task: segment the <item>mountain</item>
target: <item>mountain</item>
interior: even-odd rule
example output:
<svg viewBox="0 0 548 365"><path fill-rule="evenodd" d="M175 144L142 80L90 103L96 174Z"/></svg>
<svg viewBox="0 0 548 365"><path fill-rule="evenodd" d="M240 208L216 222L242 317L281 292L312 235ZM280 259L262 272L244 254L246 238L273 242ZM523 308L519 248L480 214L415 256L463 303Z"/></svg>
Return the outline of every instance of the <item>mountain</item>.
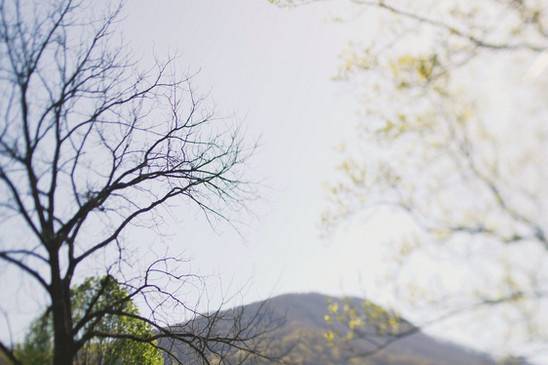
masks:
<svg viewBox="0 0 548 365"><path fill-rule="evenodd" d="M402 318L397 318L397 332L382 327L391 317L379 306L360 298L337 298L314 293L306 294L288 294L275 297L267 301L254 303L225 312L242 313L242 323L257 323L258 332L264 327L261 323L276 323L275 319L283 319L279 326L267 334L271 344L271 352L279 354L283 352L282 363L300 365L444 365L497 365L496 361L486 354L474 351L461 346L434 338L421 332L410 323ZM174 351L185 364L199 364L183 348L176 346ZM354 322L355 331L349 331L347 325L342 325L349 317L343 316L343 312L353 313L366 321ZM216 327L215 331L221 331L231 325L228 320ZM269 364L266 360L251 359L247 364ZM204 327L204 323L192 323L192 327L196 329ZM367 357L352 357L359 353L368 353ZM399 334L413 332L413 334L399 338ZM331 317L338 317L337 321L330 321ZM166 364L171 364L170 360L166 358ZM353 332L351 339L348 332ZM374 311L366 310L373 307ZM184 324L188 329L189 323Z"/></svg>

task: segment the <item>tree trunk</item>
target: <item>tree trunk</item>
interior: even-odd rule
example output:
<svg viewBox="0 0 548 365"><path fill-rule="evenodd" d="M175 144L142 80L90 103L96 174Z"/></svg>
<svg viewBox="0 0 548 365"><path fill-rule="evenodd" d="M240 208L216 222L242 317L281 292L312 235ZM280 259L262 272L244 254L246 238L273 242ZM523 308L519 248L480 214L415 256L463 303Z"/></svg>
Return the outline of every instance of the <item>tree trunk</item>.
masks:
<svg viewBox="0 0 548 365"><path fill-rule="evenodd" d="M54 341L53 365L72 365L74 357L74 343L72 331L72 318L70 296L70 285L67 281L62 279L60 273L58 257L51 264L52 272L51 292L52 306L52 310Z"/></svg>

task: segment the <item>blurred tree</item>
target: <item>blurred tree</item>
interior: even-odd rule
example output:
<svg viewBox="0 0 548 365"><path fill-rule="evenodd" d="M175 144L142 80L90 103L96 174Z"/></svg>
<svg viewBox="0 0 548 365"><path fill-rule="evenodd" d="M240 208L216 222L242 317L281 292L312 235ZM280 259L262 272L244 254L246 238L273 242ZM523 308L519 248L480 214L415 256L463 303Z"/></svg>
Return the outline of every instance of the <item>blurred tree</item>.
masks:
<svg viewBox="0 0 548 365"><path fill-rule="evenodd" d="M400 229L405 231L395 247L395 274L385 283L397 285L399 299L440 318L447 318L465 312L485 310L481 325L490 329L489 337L505 337L508 346L498 348L499 352L528 348L533 355L548 342L547 308L548 284L548 109L546 104L548 53L548 2L539 0L437 1L352 0L347 2L360 15L351 19L355 22L364 19L363 33L371 37L354 41L342 54L342 63L337 78L352 83L363 93L363 120L358 127L357 139L344 146L339 178L330 188L330 205L323 217L323 226L329 231L362 217L365 211L369 216L390 211L392 231ZM314 1L279 1L272 2L282 5L298 5ZM426 271L428 278L421 281Z"/></svg>

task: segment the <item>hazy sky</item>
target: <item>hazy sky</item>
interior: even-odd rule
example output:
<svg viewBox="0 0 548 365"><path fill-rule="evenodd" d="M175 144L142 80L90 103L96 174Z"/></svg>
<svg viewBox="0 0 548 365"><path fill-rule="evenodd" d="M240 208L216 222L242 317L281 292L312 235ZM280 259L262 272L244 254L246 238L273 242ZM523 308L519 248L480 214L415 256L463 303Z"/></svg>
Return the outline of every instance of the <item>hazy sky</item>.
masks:
<svg viewBox="0 0 548 365"><path fill-rule="evenodd" d="M378 216L366 225L347 227L330 239L320 239L320 216L328 201L324 186L337 174L335 167L339 158L335 147L354 135L359 112L358 93L352 86L332 79L341 63L339 54L352 39L376 36L375 13L368 14L357 21L335 22L334 18L354 13L340 1L324 2L298 8L282 9L269 4L267 0L237 0L229 1L195 0L154 2L141 0L131 0L122 29L126 38L137 54L149 57L152 49L160 57L175 51L179 53L178 69L190 72L201 70L192 83L201 91L209 93L219 114L231 116L245 127L250 141L260 137L260 147L250 163L250 179L262 181L258 188L263 198L248 205L255 215L244 214L235 217L241 236L225 224L213 231L201 218L192 219L187 214L181 225L171 226L170 249L187 255L195 272L212 276L212 293L232 294L243 288L243 301L248 302L287 292L317 291L322 293L364 295L381 303L392 302L384 280L391 262L384 249L395 229L404 223L389 215ZM439 326L434 332L479 348L491 341L489 332L481 331L481 322L475 318L476 328L466 333L456 330L459 326L452 326L450 332ZM464 285L458 277L452 279L457 287Z"/></svg>
<svg viewBox="0 0 548 365"><path fill-rule="evenodd" d="M319 217L326 204L324 185L335 172L336 148L354 124L357 108L353 91L332 80L337 70L339 53L351 36L351 30L332 21L333 7L323 5L292 9L280 9L264 1L237 1L164 1L160 7L157 2L131 1L123 28L125 36L137 54L148 55L153 48L159 56L175 51L179 53L178 68L184 71L201 70L193 82L198 91L209 92L219 114L231 116L245 127L250 142L259 137L260 146L250 163L250 178L262 182L258 187L262 200L248 204L255 215L239 215L242 237L225 225L221 225L216 233L198 222L183 224L172 239L192 260L194 269L204 274L214 274L222 277L223 285L231 285L233 291L249 282L246 300L258 299L282 292L311 291L338 293L342 290L356 292L360 290L355 285L367 251L358 245L346 246L340 242L328 242L319 238Z"/></svg>
<svg viewBox="0 0 548 365"><path fill-rule="evenodd" d="M371 29L366 22L334 22L333 17L346 13L336 1L291 9L281 9L263 0L168 0L158 1L130 0L127 5L120 28L129 47L146 65L155 56L161 59L177 52L176 68L182 74L196 74L191 83L197 91L208 96L218 114L238 122L246 132L250 144L259 139L259 148L250 161L248 179L261 182L256 186L261 198L248 204L250 211L232 215L239 232L223 222L212 229L202 217L189 214L186 206L175 207L172 212L179 222L165 227L167 236L162 239L172 254L182 253L190 260L193 272L211 277L212 293L220 287L227 296L242 290L243 300L248 302L283 293L315 291L338 295L342 294L367 295L371 300L385 301L382 286L378 286L387 263L382 248L395 224L386 216L379 216L363 228L343 231L327 240L320 237L320 214L327 204L324 185L334 178L338 157L336 146L352 136L358 117L357 93L350 85L332 80L340 63L339 53L355 35L367 36ZM129 237L144 246L158 239L151 235L145 239L139 236ZM13 307L21 308L19 303L13 302Z"/></svg>
<svg viewBox="0 0 548 365"><path fill-rule="evenodd" d="M132 243L159 251L167 248L171 254L180 254L189 259L192 271L210 278L210 292L214 306L216 298L242 292L236 301L250 302L283 293L314 291L333 294L349 293L360 294L365 287L362 275L381 263L378 256L360 240L359 244L343 236L329 241L320 239L320 214L327 204L324 186L334 174L338 156L335 149L353 130L356 118L355 92L347 86L332 80L339 64L339 53L355 31L355 25L340 25L333 21L333 16L341 14L341 7L326 3L295 9L281 9L262 0L167 0L159 2L132 0L127 2L119 29L128 47L145 68L155 57L161 60L177 53L176 69L179 75L197 74L191 81L195 91L208 96L218 115L238 123L245 132L250 145L259 140L259 147L249 162L248 179L258 182L255 186L260 198L248 204L249 212L231 214L237 230L225 223L215 224L214 230L202 216L197 216L186 206L173 207L174 221L164 227L166 236L159 238L152 233L127 237ZM48 300L20 279L20 272L2 270L3 280L8 284L0 295L11 317L14 332L20 336L26 324ZM99 10L107 1L96 3ZM34 293L29 303L28 291Z"/></svg>

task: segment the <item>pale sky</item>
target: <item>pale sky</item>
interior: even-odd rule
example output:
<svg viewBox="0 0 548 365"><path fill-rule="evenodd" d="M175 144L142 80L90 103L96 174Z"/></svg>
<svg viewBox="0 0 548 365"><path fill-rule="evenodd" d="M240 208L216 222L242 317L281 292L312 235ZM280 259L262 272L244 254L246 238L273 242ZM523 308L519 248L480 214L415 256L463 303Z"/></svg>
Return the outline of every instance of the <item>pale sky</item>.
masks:
<svg viewBox="0 0 548 365"><path fill-rule="evenodd" d="M123 28L125 36L137 53L149 54L153 48L159 56L178 50L180 70L200 71L193 83L201 92L209 92L219 114L232 116L244 126L250 142L259 137L260 146L250 163L250 178L262 182L257 187L263 199L248 204L254 215L239 216L236 220L244 220L244 224L236 223L241 230L242 237L225 225L219 226L217 234L206 226L190 224L181 226L182 248L192 258L193 268L201 273L219 275L235 289L249 282L249 301L283 292L310 291L339 293L343 290L357 291L344 283L351 278L355 280L362 269L360 258L366 251L357 246L345 247L319 239L319 223L321 211L326 207L324 185L335 172L336 154L335 147L353 127L356 116L355 92L331 80L337 71L339 53L351 36L348 27L337 25L331 19L335 13L324 5L289 10L277 8L266 1L167 1L161 5L145 1L132 1L127 10L128 16Z"/></svg>
<svg viewBox="0 0 548 365"><path fill-rule="evenodd" d="M152 49L160 56L176 51L180 54L180 70L200 71L194 82L195 87L210 94L220 114L233 115L246 128L250 141L260 136L260 147L251 162L250 179L262 181L258 188L263 199L248 204L254 215L236 215L241 235L222 223L214 232L202 219L186 217L187 222L172 228L168 244L172 252L183 252L191 261L192 270L203 275L211 275L209 295L215 299L221 291L224 297L244 289L233 303L261 300L282 293L315 291L328 294L365 296L377 302L394 304L393 293L385 283L390 258L383 249L402 223L389 215L379 216L360 227L346 226L334 236L327 239L320 237L320 215L327 205L325 184L333 180L339 158L336 146L353 137L359 116L358 92L347 84L333 80L341 61L339 55L349 41L362 37L371 37L375 28L361 18L359 22L335 22L336 17L351 14L353 10L340 5L347 2L320 2L312 6L282 9L261 0L218 1L208 0L152 2L140 0L131 2L123 29L126 38L136 52L149 56ZM453 330L452 340L465 340L467 336ZM468 345L478 345L478 337L472 342L468 336ZM448 332L438 328L437 335Z"/></svg>
<svg viewBox="0 0 548 365"><path fill-rule="evenodd" d="M237 230L222 221L211 228L203 217L183 206L173 208L174 221L164 227L165 237L159 238L152 232L142 232L127 239L142 247L153 247L153 251L182 256L189 259L192 272L209 277L211 302L214 307L216 299L240 293L233 304L265 299L281 293L316 291L329 294L364 294L364 263L369 262L367 271L382 262L374 250L346 239L328 241L320 238L320 214L326 206L325 184L334 173L338 156L334 148L351 134L356 121L356 93L346 85L331 80L338 70L340 52L356 30L355 24L343 26L333 21L333 17L344 13L340 6L325 3L296 9L282 9L261 0L216 1L212 0L169 0L158 2L132 0L127 2L119 28L126 44L145 68L156 58L162 60L174 54L178 55L175 67L180 75L198 74L191 81L195 91L208 97L216 112L242 127L251 146L257 140L260 146L249 162L248 180L259 182L254 186L261 197L246 204L250 211L230 214ZM10 283L1 294L5 308L10 314L14 333L19 336L24 332L25 325L47 301L13 270L2 270L3 280ZM34 292L30 303L28 292Z"/></svg>
<svg viewBox="0 0 548 365"><path fill-rule="evenodd" d="M248 204L254 215L235 216L241 235L222 223L214 233L201 219L188 219L172 230L170 248L182 251L191 259L192 270L204 275L212 275L212 293L220 286L225 296L243 288L241 301L248 302L283 293L315 291L336 295L359 295L383 303L395 304L383 281L391 263L385 248L396 227L405 225L390 215L379 216L360 227L346 226L329 240L320 238L320 215L327 205L327 195L324 187L337 173L335 167L339 158L336 146L353 138L359 117L358 92L350 85L332 80L341 62L339 55L350 41L378 36L374 11L352 22L352 15L344 22L333 21L337 17L355 14L346 2L335 1L288 9L272 6L265 0L240 0L232 1L196 0L151 2L142 0L131 0L122 32L136 53L149 57L152 49L159 57L178 51L180 70L200 71L193 83L201 92L209 92L219 114L232 116L246 129L250 141L260 137L260 147L250 163L250 179L263 182L258 186L262 199ZM490 341L489 334L470 337L470 332L462 333L454 328L449 331L441 327L433 332L481 348ZM459 277L448 280L460 287Z"/></svg>
<svg viewBox="0 0 548 365"><path fill-rule="evenodd" d="M336 146L352 137L358 117L357 93L349 85L332 80L340 63L339 54L348 42L358 34L367 37L371 29L364 23L337 23L333 18L346 12L333 1L292 9L281 9L263 0L164 0L160 1L130 0L127 5L120 28L129 47L146 64L155 56L161 59L175 53L179 55L175 68L182 74L198 72L191 83L199 93L208 94L218 114L238 122L246 132L250 144L259 138L260 146L250 162L248 179L261 182L256 186L261 198L248 204L251 213L233 214L234 222L240 233L223 222L211 229L203 217L194 216L183 206L172 209L179 222L165 227L167 234L163 241L169 252L190 258L193 272L211 277L211 294L221 287L224 296L243 290L239 301L249 302L284 293L315 291L328 294L367 295L371 300L388 301L381 284L387 259L382 249L395 225L388 216L380 216L358 230L346 229L328 240L320 237L320 214L328 204L324 185L334 178L338 157ZM20 308L21 302L12 300L13 307ZM157 240L151 235L143 245ZM141 236L132 239L143 241Z"/></svg>

